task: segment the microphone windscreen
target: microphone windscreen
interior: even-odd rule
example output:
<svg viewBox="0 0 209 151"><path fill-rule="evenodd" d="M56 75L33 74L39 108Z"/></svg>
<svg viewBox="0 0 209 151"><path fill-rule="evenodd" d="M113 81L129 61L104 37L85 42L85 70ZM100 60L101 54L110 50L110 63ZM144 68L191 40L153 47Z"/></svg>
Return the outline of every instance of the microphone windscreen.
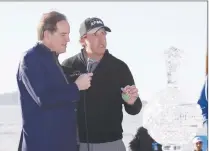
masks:
<svg viewBox="0 0 209 151"><path fill-rule="evenodd" d="M97 66L99 62L96 61L89 58L87 60L87 69L86 69L88 73L93 72Z"/></svg>

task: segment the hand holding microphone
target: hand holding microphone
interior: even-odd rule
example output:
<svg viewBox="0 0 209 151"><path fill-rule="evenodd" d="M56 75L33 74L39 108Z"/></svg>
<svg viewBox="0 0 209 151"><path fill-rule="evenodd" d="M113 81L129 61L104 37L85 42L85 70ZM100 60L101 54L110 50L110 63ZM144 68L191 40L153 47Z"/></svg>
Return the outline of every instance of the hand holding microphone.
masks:
<svg viewBox="0 0 209 151"><path fill-rule="evenodd" d="M80 75L76 80L75 82L77 85L80 91L81 90L87 90L91 85L91 80L93 75L92 71L93 73L93 69L92 67L94 66L92 66L94 62L89 57L87 60L87 73L85 74Z"/></svg>
<svg viewBox="0 0 209 151"><path fill-rule="evenodd" d="M83 74L78 77L75 82L78 87L79 90L84 90L88 89L91 85L91 81L93 74L94 73L85 73L87 74Z"/></svg>

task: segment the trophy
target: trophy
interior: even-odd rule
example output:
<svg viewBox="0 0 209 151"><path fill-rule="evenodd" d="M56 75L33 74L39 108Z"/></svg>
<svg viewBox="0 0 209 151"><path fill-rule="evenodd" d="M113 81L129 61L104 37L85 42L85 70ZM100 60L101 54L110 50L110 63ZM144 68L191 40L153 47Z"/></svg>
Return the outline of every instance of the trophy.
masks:
<svg viewBox="0 0 209 151"><path fill-rule="evenodd" d="M200 127L201 129L203 125L203 121L202 112L200 106L196 103L192 104L186 103L188 99L192 99L182 92L178 86L178 78L179 74L178 70L180 66L182 59L182 55L183 51L175 47L171 47L165 51L165 57L167 73L167 87L155 95L151 101L145 107L143 114L143 126L147 129L149 134L154 140L162 145L162 150L167 151L183 151L183 146L187 144L195 137L197 132ZM197 100L192 101L197 103Z"/></svg>

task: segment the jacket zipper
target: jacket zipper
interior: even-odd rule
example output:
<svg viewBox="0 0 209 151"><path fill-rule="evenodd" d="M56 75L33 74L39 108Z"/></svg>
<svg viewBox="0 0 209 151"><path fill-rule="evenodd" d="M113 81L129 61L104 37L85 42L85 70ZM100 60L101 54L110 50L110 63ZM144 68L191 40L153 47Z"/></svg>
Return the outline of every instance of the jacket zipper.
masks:
<svg viewBox="0 0 209 151"><path fill-rule="evenodd" d="M53 56L55 60L56 64L61 72L61 73L63 76L67 84L69 84L69 83L64 73L58 60L54 54ZM76 139L77 145L76 144L78 150L80 145L79 141L79 137L78 126L76 126L76 135L77 135ZM75 101L74 101L72 102L77 102Z"/></svg>
<svg viewBox="0 0 209 151"><path fill-rule="evenodd" d="M55 62L59 69L65 80L68 85L69 83L64 73L58 60L54 54L53 55L54 60L55 58Z"/></svg>

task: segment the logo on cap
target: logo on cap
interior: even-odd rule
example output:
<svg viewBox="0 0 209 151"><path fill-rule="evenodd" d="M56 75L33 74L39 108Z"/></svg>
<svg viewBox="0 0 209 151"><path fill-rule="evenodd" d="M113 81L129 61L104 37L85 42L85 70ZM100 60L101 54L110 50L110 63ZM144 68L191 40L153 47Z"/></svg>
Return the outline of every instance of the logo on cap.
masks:
<svg viewBox="0 0 209 151"><path fill-rule="evenodd" d="M90 22L91 26L95 26L95 24L99 25L103 25L103 22L100 20L93 20L91 21Z"/></svg>

